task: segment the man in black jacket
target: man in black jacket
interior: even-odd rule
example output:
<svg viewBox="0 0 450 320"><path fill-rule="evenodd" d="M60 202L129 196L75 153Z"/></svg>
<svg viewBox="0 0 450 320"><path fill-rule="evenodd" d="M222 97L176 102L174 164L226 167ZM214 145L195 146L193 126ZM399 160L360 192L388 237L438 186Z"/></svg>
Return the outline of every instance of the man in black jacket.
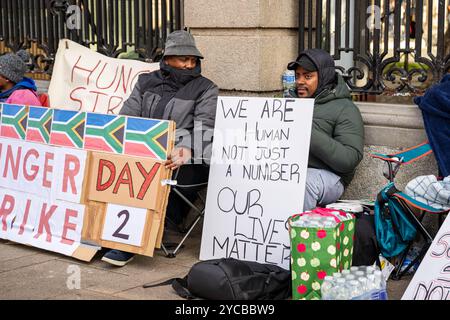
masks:
<svg viewBox="0 0 450 320"><path fill-rule="evenodd" d="M193 36L185 30L171 32L167 38L163 59L160 63L160 70L140 75L136 85L130 96L121 109L120 114L130 116L169 120L175 121L177 129L175 147L165 164L167 168L174 170L179 169L177 180L179 184L195 184L208 180L209 168L206 164L211 156L212 133L214 128L218 91L218 87L211 81L201 75L201 60L203 56L197 48ZM176 227L181 223L189 211L189 206L176 194L170 193L165 221L170 223ZM133 254L116 250L111 250L101 259L116 266L123 266L134 258ZM197 190L190 187L189 191L184 191L184 195L190 200L194 200Z"/></svg>

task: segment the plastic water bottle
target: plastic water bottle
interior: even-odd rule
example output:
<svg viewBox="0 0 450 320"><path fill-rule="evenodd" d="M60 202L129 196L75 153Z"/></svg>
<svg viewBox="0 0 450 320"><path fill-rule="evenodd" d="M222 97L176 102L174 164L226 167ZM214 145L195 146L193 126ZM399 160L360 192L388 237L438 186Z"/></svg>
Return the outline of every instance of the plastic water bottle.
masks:
<svg viewBox="0 0 450 320"><path fill-rule="evenodd" d="M367 266L366 269L366 274L372 274L375 270L376 272L377 268L373 266Z"/></svg>
<svg viewBox="0 0 450 320"><path fill-rule="evenodd" d="M357 279L359 283L361 289L363 293L361 297L361 300L370 300L369 290L368 289L368 278L366 277L361 277Z"/></svg>
<svg viewBox="0 0 450 320"><path fill-rule="evenodd" d="M354 266L350 267L350 269L351 273L355 273L355 272L359 271L359 267L357 266Z"/></svg>
<svg viewBox="0 0 450 320"><path fill-rule="evenodd" d="M375 276L376 275L370 274L367 277L368 281L367 282L367 289L369 292L374 290L376 289Z"/></svg>
<svg viewBox="0 0 450 320"><path fill-rule="evenodd" d="M292 97L292 95L289 91L296 88L296 82L295 71L293 70L287 70L283 73L282 77L283 93L283 97L286 98Z"/></svg>
<svg viewBox="0 0 450 320"><path fill-rule="evenodd" d="M388 300L386 288L386 285L382 272L378 270L376 270L372 275L368 276L369 279L373 279L373 289L371 292L371 300Z"/></svg>
<svg viewBox="0 0 450 320"><path fill-rule="evenodd" d="M336 273L333 273L333 277L335 281L339 278L342 278L342 274L338 272L334 272Z"/></svg>
<svg viewBox="0 0 450 320"><path fill-rule="evenodd" d="M363 271L358 271L354 272L354 275L358 278L364 277L365 276L365 272Z"/></svg>
<svg viewBox="0 0 450 320"><path fill-rule="evenodd" d="M341 270L343 271L341 272L343 276L344 277L348 275L350 275L351 271L347 269L343 269L345 270Z"/></svg>
<svg viewBox="0 0 450 320"><path fill-rule="evenodd" d="M359 281L355 280L351 280L348 284L349 289L350 299L358 299L358 300L362 298L363 292L361 289Z"/></svg>
<svg viewBox="0 0 450 320"><path fill-rule="evenodd" d="M345 280L348 281L356 280L356 277L354 275L350 274L345 276Z"/></svg>
<svg viewBox="0 0 450 320"><path fill-rule="evenodd" d="M335 283L333 277L330 276L326 276L321 286L321 290L322 300L335 300L333 288L335 285Z"/></svg>
<svg viewBox="0 0 450 320"><path fill-rule="evenodd" d="M350 298L350 293L347 286L346 285L346 280L342 278L340 278L336 280L336 285L335 285L333 290L334 296L336 300L349 300Z"/></svg>

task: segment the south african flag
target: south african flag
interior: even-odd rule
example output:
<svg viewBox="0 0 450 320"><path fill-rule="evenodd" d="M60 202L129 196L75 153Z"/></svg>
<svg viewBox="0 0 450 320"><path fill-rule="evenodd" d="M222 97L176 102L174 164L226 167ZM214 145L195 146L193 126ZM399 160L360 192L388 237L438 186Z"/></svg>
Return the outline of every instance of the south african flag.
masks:
<svg viewBox="0 0 450 320"><path fill-rule="evenodd" d="M169 123L168 121L134 118L128 118L127 121L125 136L125 146L124 153L129 155L150 157L154 159L163 160L167 160L168 135Z"/></svg>
<svg viewBox="0 0 450 320"><path fill-rule="evenodd" d="M52 123L53 109L44 108L36 107L30 107L29 113L28 126L26 137L26 140L36 142L48 144L50 140L50 136L51 128Z"/></svg>
<svg viewBox="0 0 450 320"><path fill-rule="evenodd" d="M78 148L82 149L84 144L84 134L85 126L86 112L82 112L62 110L54 110L53 120L50 137L50 144L61 146Z"/></svg>
<svg viewBox="0 0 450 320"><path fill-rule="evenodd" d="M12 105L4 104L2 110L1 124L0 135L3 137L24 140L26 136L27 127L28 111L28 107L26 106Z"/></svg>
<svg viewBox="0 0 450 320"><path fill-rule="evenodd" d="M123 145L126 117L122 116L109 115L89 113L88 112L86 122L86 129L84 149L109 152L113 153L122 154L123 150Z"/></svg>

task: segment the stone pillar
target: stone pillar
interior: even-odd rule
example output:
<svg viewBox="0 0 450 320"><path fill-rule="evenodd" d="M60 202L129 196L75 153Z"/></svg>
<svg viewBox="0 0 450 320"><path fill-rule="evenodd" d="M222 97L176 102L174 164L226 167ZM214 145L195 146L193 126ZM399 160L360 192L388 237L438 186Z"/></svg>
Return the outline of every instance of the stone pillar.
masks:
<svg viewBox="0 0 450 320"><path fill-rule="evenodd" d="M288 62L296 59L298 48L298 0L184 0L184 23L195 37L198 46L205 58L203 65L203 74L212 80L223 90L255 92L261 93L281 90L281 76Z"/></svg>

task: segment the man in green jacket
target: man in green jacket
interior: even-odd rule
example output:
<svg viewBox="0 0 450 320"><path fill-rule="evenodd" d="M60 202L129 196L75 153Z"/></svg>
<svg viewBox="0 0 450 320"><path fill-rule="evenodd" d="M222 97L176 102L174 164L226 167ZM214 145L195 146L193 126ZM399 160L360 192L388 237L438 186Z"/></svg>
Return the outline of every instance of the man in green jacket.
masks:
<svg viewBox="0 0 450 320"><path fill-rule="evenodd" d="M335 62L328 52L320 49L309 49L301 53L296 60L288 64L288 69L296 71L296 89L291 91L292 96L298 98L314 98L315 100L306 187L304 205L304 210L314 209L317 205L325 205L336 202L341 196L353 178L357 166L363 158L364 134L363 121L359 110L351 99L350 93L343 79L335 70Z"/></svg>

